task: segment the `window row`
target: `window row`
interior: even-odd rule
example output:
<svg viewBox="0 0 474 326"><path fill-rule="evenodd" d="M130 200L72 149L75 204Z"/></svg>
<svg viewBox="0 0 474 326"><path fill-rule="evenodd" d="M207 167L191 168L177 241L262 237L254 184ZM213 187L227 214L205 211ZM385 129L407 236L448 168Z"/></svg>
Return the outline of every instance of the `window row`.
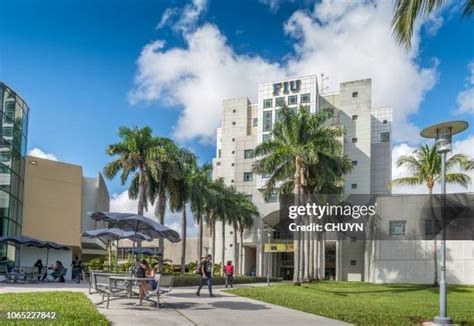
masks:
<svg viewBox="0 0 474 326"><path fill-rule="evenodd" d="M281 107L285 105L297 105L298 101L298 96L296 95L292 95L287 97L287 102L285 97L279 97L275 98L275 107ZM310 93L300 94L300 103L310 103ZM273 99L264 99L263 102L263 107L264 109L273 107Z"/></svg>
<svg viewBox="0 0 474 326"><path fill-rule="evenodd" d="M2 109L0 106L1 119L2 125L9 124L13 125L21 131L23 131L23 133L26 137L28 125L28 117L24 114L22 110L19 106L16 101L10 100L12 101L5 101Z"/></svg>
<svg viewBox="0 0 474 326"><path fill-rule="evenodd" d="M20 235L21 233L21 225L13 221L6 218L2 218L4 219L0 222L0 236L11 236Z"/></svg>
<svg viewBox="0 0 474 326"><path fill-rule="evenodd" d="M3 165L4 167L1 167L3 173L8 173L4 171L5 167L10 168L13 172L17 173L22 179L24 177L25 169L25 159L9 142L5 140L0 138L0 165Z"/></svg>
<svg viewBox="0 0 474 326"><path fill-rule="evenodd" d="M17 199L21 202L23 202L24 183L22 179L15 173L11 172L8 168L1 164L0 165L0 169L2 170L0 174L0 190L11 195ZM6 173L2 172L5 171Z"/></svg>

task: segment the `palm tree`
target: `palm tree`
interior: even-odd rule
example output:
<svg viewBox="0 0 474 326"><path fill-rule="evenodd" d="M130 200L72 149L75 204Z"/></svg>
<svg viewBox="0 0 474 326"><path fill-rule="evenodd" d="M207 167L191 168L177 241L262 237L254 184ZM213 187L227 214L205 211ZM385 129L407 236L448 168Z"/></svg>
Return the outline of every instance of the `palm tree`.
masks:
<svg viewBox="0 0 474 326"><path fill-rule="evenodd" d="M441 171L442 157L437 151L437 144L431 146L424 145L414 150L412 154L408 156L401 156L396 163L398 167L404 166L408 168L412 175L407 177L398 178L391 181L389 188L396 186L405 186L426 185L429 195L432 196L434 185L441 182ZM466 174L461 172L474 171L474 160L463 154L455 154L446 161L446 183L461 185L466 188L471 182L471 178ZM434 236L434 251L433 255L434 263L434 286L438 286L438 275L437 240ZM453 172L454 168L460 171L460 172Z"/></svg>
<svg viewBox="0 0 474 326"><path fill-rule="evenodd" d="M437 145L424 145L414 150L412 154L408 156L401 156L396 163L398 167L406 166L413 175L392 180L388 187L399 186L405 186L426 185L429 194L433 194L433 189L436 184L441 182L441 156L437 151ZM474 161L464 154L455 154L446 161L446 182L452 184L457 184L466 188L471 182L470 177L463 172L474 170ZM456 169L462 172L453 172Z"/></svg>
<svg viewBox="0 0 474 326"><path fill-rule="evenodd" d="M233 233L233 244L234 248L235 270L238 275L242 275L242 267L243 245L243 233L245 229L249 229L253 226L254 218L259 216L257 207L255 205L245 194L241 193L237 193L236 200L236 207L235 212L238 214L232 219ZM237 232L241 233L240 234L240 247L238 246L237 241Z"/></svg>
<svg viewBox="0 0 474 326"><path fill-rule="evenodd" d="M253 169L258 173L267 173L271 175L266 184L263 194L266 201L275 190L281 193L289 192L291 185L294 196L295 206L303 202L303 195L311 192L311 180L316 167L320 164L326 168L317 171L323 175L333 175L335 170L341 170L337 167L331 166L330 162L338 166L342 162L346 163L348 159L343 154L340 138L345 134L342 126L329 126L328 121L334 115L332 109L324 109L315 114L310 114L307 108L301 107L298 112L294 112L286 107L282 107L280 111L279 120L275 125L273 131L273 139L262 143L256 147L255 154L259 157ZM307 275L303 275L305 260L309 259L308 255L304 256L300 232L294 232L294 273L293 284L299 285ZM280 183L284 183L280 188L276 185Z"/></svg>
<svg viewBox="0 0 474 326"><path fill-rule="evenodd" d="M203 215L205 211L206 204L209 200L209 194L208 187L211 182L211 165L205 163L202 167L194 166L190 174L189 181L189 199L194 218L198 225L198 242L197 255L198 259L202 258L203 240Z"/></svg>
<svg viewBox="0 0 474 326"><path fill-rule="evenodd" d="M150 174L152 178L152 182L150 185L150 201L156 203L155 210L155 215L158 219L159 223L165 225L165 213L168 202L179 201L179 194L182 169L182 164L192 155L188 150L179 147L170 139L162 137L155 137L155 141L158 149L155 154L153 162L150 166ZM159 240L159 246L163 254L164 245L164 241L161 237Z"/></svg>
<svg viewBox="0 0 474 326"><path fill-rule="evenodd" d="M392 27L397 42L410 49L413 34L414 24L417 17L421 15L427 17L435 10L443 6L448 1L444 0L397 0L395 6L395 11L392 20ZM464 0L464 5L463 16L468 17L472 15L474 4L474 0Z"/></svg>
<svg viewBox="0 0 474 326"><path fill-rule="evenodd" d="M222 216L225 216L226 206L224 199L224 195L226 191L226 186L222 179L218 179L211 182L208 187L208 196L205 205L206 219L206 223L210 226L211 236L211 253L214 266L215 258L215 254L216 226L216 222L221 219Z"/></svg>
<svg viewBox="0 0 474 326"><path fill-rule="evenodd" d="M112 144L107 147L106 153L111 156L119 156L107 164L103 170L105 176L109 179L113 178L121 171L120 177L122 185L126 183L130 175L132 175L131 184L128 191L129 197L134 199L138 197L138 206L137 213L142 216L147 207L150 196L150 189L151 179L149 171L153 161L157 153L157 144L156 139L152 136L152 132L151 128L147 127L140 129L136 127L132 129L125 127L118 128L118 135L121 140L119 143Z"/></svg>
<svg viewBox="0 0 474 326"><path fill-rule="evenodd" d="M185 274L186 260L186 249L187 231L187 227L186 204L190 201L192 188L191 185L193 172L196 168L196 157L191 153L183 149L180 153L179 157L178 166L180 173L180 178L178 182L177 192L172 194L171 203L171 209L174 211L181 211L182 215L181 230L182 233L181 238L181 273Z"/></svg>

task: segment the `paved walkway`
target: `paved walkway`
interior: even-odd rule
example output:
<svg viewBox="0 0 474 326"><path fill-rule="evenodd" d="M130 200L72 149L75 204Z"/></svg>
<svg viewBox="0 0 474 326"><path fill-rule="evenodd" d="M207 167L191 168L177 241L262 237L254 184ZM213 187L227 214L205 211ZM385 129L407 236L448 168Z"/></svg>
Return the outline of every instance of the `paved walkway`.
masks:
<svg viewBox="0 0 474 326"><path fill-rule="evenodd" d="M274 326L283 325L293 325L297 326L306 325L342 326L350 324L339 321L278 306L257 301L233 295L220 291L221 287L216 287L216 298L209 298L204 288L200 297L195 297L195 288L174 288L171 294L164 296L162 302L166 305L159 310L145 302L143 306L135 307L136 299L124 299L112 300L108 309L97 304L98 310L102 313L115 325L152 325L157 324L170 326L175 325L179 326L194 325L239 325L253 325L257 326L264 325ZM9 292L24 292L37 291L66 290L79 291L87 293L87 289L83 283L79 285L71 283L66 284L8 285L0 289L0 293ZM93 294L88 296L93 303L98 303L102 300L99 295Z"/></svg>

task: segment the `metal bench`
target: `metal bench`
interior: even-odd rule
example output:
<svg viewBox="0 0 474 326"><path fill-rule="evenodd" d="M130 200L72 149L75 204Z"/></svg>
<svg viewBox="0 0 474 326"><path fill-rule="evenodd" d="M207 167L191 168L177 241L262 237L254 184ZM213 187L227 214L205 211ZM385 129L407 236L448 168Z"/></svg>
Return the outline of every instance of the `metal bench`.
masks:
<svg viewBox="0 0 474 326"><path fill-rule="evenodd" d="M111 274L101 273L92 273L91 275L94 279L93 283L96 292L102 295L102 300L99 304L105 303L105 297L107 297L107 303L106 308L109 308L110 297L118 294L121 292L126 292L126 288L117 285L117 282L116 282L110 278Z"/></svg>
<svg viewBox="0 0 474 326"><path fill-rule="evenodd" d="M175 276L170 275L155 275L155 279L157 282L157 286L155 290L151 290L147 292L151 295L156 295L156 301L157 309L161 308L160 303L160 296L165 294L169 294L172 290ZM149 300L152 301L154 300Z"/></svg>

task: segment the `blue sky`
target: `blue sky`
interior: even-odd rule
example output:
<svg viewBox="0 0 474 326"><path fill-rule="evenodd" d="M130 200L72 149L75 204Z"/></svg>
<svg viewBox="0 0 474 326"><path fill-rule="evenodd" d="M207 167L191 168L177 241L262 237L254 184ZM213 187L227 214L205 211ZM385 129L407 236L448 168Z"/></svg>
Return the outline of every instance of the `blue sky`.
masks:
<svg viewBox="0 0 474 326"><path fill-rule="evenodd" d="M105 155L105 146L116 141L116 129L120 126L151 126L156 134L171 137L194 150L202 162L209 161L214 154L213 135L219 119L219 101L226 97L247 95L256 98L256 83L279 76L326 73L332 90L337 90L338 83L349 78L374 77L376 104L393 105L398 133L394 145L410 149L420 140L413 136L423 127L440 120L459 119L469 120L473 128L456 139L469 141L461 148L472 147L474 125L472 97L467 97L467 109L461 110L458 98L462 92L472 92L474 80L467 65L474 60L474 19L460 19L459 9L451 4L423 23L416 35L415 49L409 53L395 47L389 36L390 11L385 2L370 4L326 1L315 4L311 1L246 0L242 1L144 1L41 1L2 1L2 18L0 22L0 79L22 95L31 108L28 148L54 154L59 160L82 165L86 175L94 175L111 159ZM116 180L108 182L110 193L121 193L127 188ZM203 98L202 91L211 88L216 92L212 98ZM149 53L144 50L146 45L153 47ZM169 19L163 19L163 13L169 13Z"/></svg>

